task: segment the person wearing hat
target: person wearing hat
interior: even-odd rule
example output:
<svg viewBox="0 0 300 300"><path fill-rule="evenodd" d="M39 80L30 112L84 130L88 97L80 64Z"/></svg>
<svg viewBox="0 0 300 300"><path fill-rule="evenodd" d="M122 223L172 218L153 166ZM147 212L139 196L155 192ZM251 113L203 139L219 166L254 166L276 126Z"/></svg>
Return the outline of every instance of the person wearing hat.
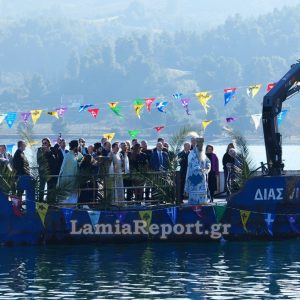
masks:
<svg viewBox="0 0 300 300"><path fill-rule="evenodd" d="M185 191L188 195L188 203L194 205L207 202L207 191L208 187L207 178L207 174L209 173L211 166L211 162L206 156L203 150L203 146L204 140L203 138L196 138L196 145L190 153L188 157L188 164L186 178L185 187Z"/></svg>

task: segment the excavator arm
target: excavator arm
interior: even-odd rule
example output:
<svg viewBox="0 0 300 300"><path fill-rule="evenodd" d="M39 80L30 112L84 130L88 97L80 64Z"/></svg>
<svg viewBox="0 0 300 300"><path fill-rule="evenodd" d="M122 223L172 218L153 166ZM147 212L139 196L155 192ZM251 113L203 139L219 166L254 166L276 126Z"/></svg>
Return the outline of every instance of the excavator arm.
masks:
<svg viewBox="0 0 300 300"><path fill-rule="evenodd" d="M300 80L300 60L296 64L292 65L290 69L263 98L263 107L262 116L263 128L266 152L267 161L268 169L268 174L271 176L281 175L283 172L284 165L282 161L282 144L281 135L278 130L277 115L281 112L282 108L282 103L288 98L296 93L300 91L300 85L296 85Z"/></svg>

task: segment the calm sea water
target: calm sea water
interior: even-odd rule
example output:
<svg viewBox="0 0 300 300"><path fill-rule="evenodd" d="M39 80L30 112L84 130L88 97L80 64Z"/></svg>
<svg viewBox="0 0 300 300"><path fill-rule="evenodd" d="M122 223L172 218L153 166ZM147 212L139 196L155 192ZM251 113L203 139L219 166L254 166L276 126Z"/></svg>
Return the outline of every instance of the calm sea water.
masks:
<svg viewBox="0 0 300 300"><path fill-rule="evenodd" d="M300 240L287 240L272 242L239 242L207 243L171 243L135 244L92 245L70 246L53 246L14 248L0 248L0 299L134 299L300 299Z"/></svg>

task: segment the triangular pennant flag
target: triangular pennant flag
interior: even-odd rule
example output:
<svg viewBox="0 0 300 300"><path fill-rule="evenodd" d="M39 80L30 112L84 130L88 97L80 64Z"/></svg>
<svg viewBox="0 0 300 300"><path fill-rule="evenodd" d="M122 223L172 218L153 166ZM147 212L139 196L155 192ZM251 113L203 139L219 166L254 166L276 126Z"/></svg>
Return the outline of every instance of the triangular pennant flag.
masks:
<svg viewBox="0 0 300 300"><path fill-rule="evenodd" d="M149 227L151 223L152 219L152 211L150 210L146 210L148 211L139 211L139 215L141 219L142 220L146 222L146 224L145 228L148 232L149 231Z"/></svg>
<svg viewBox="0 0 300 300"><path fill-rule="evenodd" d="M13 146L14 148L15 144L10 144L6 145L7 152L11 154L12 154Z"/></svg>
<svg viewBox="0 0 300 300"><path fill-rule="evenodd" d="M72 208L62 208L62 213L63 211L66 227L67 229L71 229L71 220L73 213L74 209Z"/></svg>
<svg viewBox="0 0 300 300"><path fill-rule="evenodd" d="M29 124L28 123L29 118L31 114L30 112L22 112L21 115L21 117L25 125Z"/></svg>
<svg viewBox="0 0 300 300"><path fill-rule="evenodd" d="M190 116L189 108L188 106L191 100L192 99L186 98L185 99L181 99L182 106L183 106L188 116L189 114Z"/></svg>
<svg viewBox="0 0 300 300"><path fill-rule="evenodd" d="M95 118L96 118L99 112L99 109L98 108L94 108L92 109L88 109L88 113L89 111L90 113L94 119Z"/></svg>
<svg viewBox="0 0 300 300"><path fill-rule="evenodd" d="M138 135L140 132L140 130L128 130L128 133L132 139L135 139Z"/></svg>
<svg viewBox="0 0 300 300"><path fill-rule="evenodd" d="M173 94L173 98L176 100L180 100L182 98L183 94L179 92L177 92Z"/></svg>
<svg viewBox="0 0 300 300"><path fill-rule="evenodd" d="M266 213L265 216L265 220L267 227L267 229L271 236L272 234L273 236L273 223L275 219L275 215L270 213Z"/></svg>
<svg viewBox="0 0 300 300"><path fill-rule="evenodd" d="M240 210L241 222L242 220L243 227L246 232L247 232L247 230L246 225L249 218L251 212L249 211L244 210Z"/></svg>
<svg viewBox="0 0 300 300"><path fill-rule="evenodd" d="M166 211L169 217L172 222L173 225L176 224L177 220L177 207L168 207L170 208L166 208Z"/></svg>
<svg viewBox="0 0 300 300"><path fill-rule="evenodd" d="M3 122L7 115L8 114L0 114L0 124L2 124L2 122Z"/></svg>
<svg viewBox="0 0 300 300"><path fill-rule="evenodd" d="M158 102L160 103L156 103L156 107L160 112L165 113L167 112L164 111L164 107L169 103L167 102Z"/></svg>
<svg viewBox="0 0 300 300"><path fill-rule="evenodd" d="M7 114L5 119L8 126L10 128L12 127L15 121L17 113L15 112L10 112Z"/></svg>
<svg viewBox="0 0 300 300"><path fill-rule="evenodd" d="M62 117L67 110L67 107L59 107L61 108L56 108L56 110L59 116Z"/></svg>
<svg viewBox="0 0 300 300"><path fill-rule="evenodd" d="M103 134L104 139L105 138L110 142L111 142L115 135L115 133L105 133L107 134Z"/></svg>
<svg viewBox="0 0 300 300"><path fill-rule="evenodd" d="M95 231L95 225L97 225L98 224L100 219L101 211L92 211L88 210L87 212L88 212L91 223Z"/></svg>
<svg viewBox="0 0 300 300"><path fill-rule="evenodd" d="M226 122L229 123L236 121L238 119L235 117L228 117L227 119L226 117Z"/></svg>
<svg viewBox="0 0 300 300"><path fill-rule="evenodd" d="M151 110L151 106L152 104L155 100L155 98L145 98L145 100L144 100L148 111L150 112Z"/></svg>
<svg viewBox="0 0 300 300"><path fill-rule="evenodd" d="M79 112L85 111L87 108L94 106L94 104L82 104L84 105L80 105L79 110Z"/></svg>
<svg viewBox="0 0 300 300"><path fill-rule="evenodd" d="M37 120L40 118L42 111L43 110L31 110L31 117L34 125L35 123L36 125Z"/></svg>
<svg viewBox="0 0 300 300"><path fill-rule="evenodd" d="M220 205L215 205L214 207L214 211L216 218L216 222L219 223L221 222L219 221L221 221L226 210L226 206Z"/></svg>
<svg viewBox="0 0 300 300"><path fill-rule="evenodd" d="M297 225L296 224L296 216L294 215L289 215L288 217L289 223L291 228L294 233L300 234L300 231Z"/></svg>
<svg viewBox="0 0 300 300"><path fill-rule="evenodd" d="M141 111L145 104L144 101L144 99L138 99L134 100L134 106L135 112L138 118L140 118Z"/></svg>
<svg viewBox="0 0 300 300"><path fill-rule="evenodd" d="M255 127L256 131L257 130L260 124L261 119L262 115L263 114L254 114L252 115L251 116L251 117L254 123Z"/></svg>
<svg viewBox="0 0 300 300"><path fill-rule="evenodd" d="M191 206L192 210L196 213L199 218L202 218L203 217L202 210L202 206L200 205L193 205L195 206Z"/></svg>
<svg viewBox="0 0 300 300"><path fill-rule="evenodd" d="M205 130L207 126L211 124L213 121L211 120L204 120L203 122L202 120L202 125L204 129Z"/></svg>
<svg viewBox="0 0 300 300"><path fill-rule="evenodd" d="M56 118L59 119L59 115L57 111L50 111L52 112L47 112L47 114Z"/></svg>
<svg viewBox="0 0 300 300"><path fill-rule="evenodd" d="M118 105L119 102L109 102L108 104L111 110L118 116L122 118L123 117L121 113L121 109Z"/></svg>
<svg viewBox="0 0 300 300"><path fill-rule="evenodd" d="M165 126L157 126L159 127L154 127L154 128L158 134L163 128L164 130Z"/></svg>
<svg viewBox="0 0 300 300"><path fill-rule="evenodd" d="M203 107L206 113L207 114L209 106L207 103L208 103L208 101L212 98L212 94L211 96L208 92L197 92L199 93L195 93L195 94L198 99L200 103Z"/></svg>
<svg viewBox="0 0 300 300"><path fill-rule="evenodd" d="M224 89L224 99L225 105L231 101L235 96L236 90L236 88L227 88L229 89Z"/></svg>
<svg viewBox="0 0 300 300"><path fill-rule="evenodd" d="M29 143L29 147L39 144L39 142L37 141L30 140Z"/></svg>
<svg viewBox="0 0 300 300"><path fill-rule="evenodd" d="M277 119L278 125L280 125L284 119L288 111L289 110L285 109L283 110L278 114Z"/></svg>
<svg viewBox="0 0 300 300"><path fill-rule="evenodd" d="M248 96L254 98L257 94L261 88L261 84L256 84L258 85L253 85L248 87L247 90L247 92Z"/></svg>
<svg viewBox="0 0 300 300"><path fill-rule="evenodd" d="M36 209L39 215L43 225L44 226L45 219L48 209L48 204L44 203L37 202L36 205Z"/></svg>
<svg viewBox="0 0 300 300"><path fill-rule="evenodd" d="M277 84L275 83L270 83L267 85L267 89L268 93L272 88L273 90L273 87Z"/></svg>

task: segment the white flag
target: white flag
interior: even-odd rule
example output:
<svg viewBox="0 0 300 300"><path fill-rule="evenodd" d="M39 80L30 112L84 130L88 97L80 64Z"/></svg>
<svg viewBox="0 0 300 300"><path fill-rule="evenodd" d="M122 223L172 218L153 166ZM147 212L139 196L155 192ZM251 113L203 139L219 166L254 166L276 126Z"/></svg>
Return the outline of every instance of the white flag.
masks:
<svg viewBox="0 0 300 300"><path fill-rule="evenodd" d="M251 115L251 116L255 126L256 131L257 130L260 124L261 119L262 115L263 114L255 114Z"/></svg>

